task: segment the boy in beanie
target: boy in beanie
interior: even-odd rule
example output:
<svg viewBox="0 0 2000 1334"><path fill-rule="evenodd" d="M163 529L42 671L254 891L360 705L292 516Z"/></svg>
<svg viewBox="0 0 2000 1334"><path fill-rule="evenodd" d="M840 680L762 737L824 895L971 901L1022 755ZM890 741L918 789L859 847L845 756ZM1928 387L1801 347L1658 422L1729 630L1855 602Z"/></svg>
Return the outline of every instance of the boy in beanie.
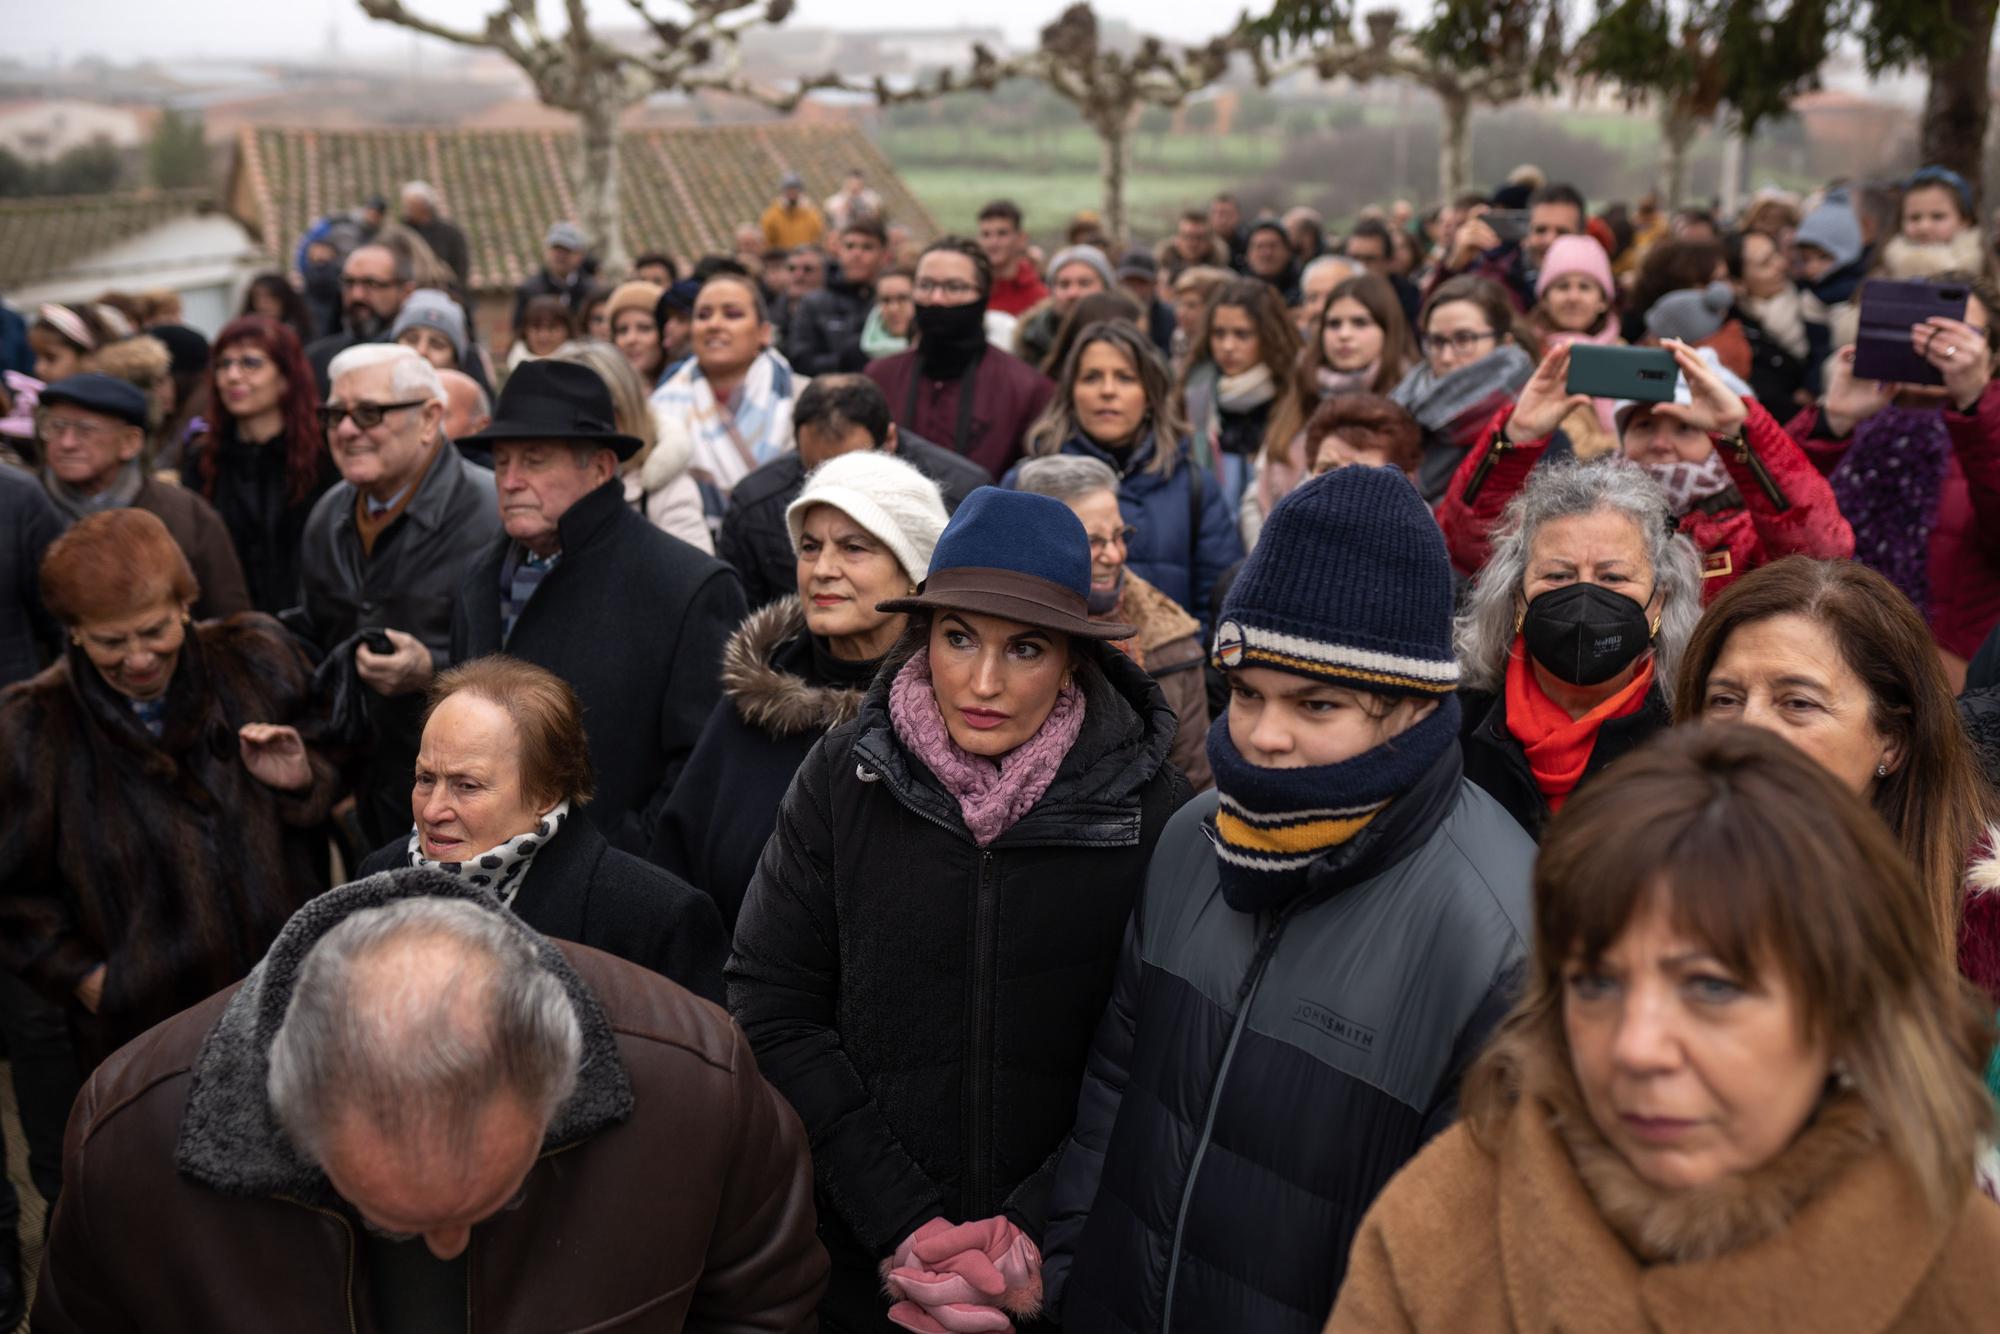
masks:
<svg viewBox="0 0 2000 1334"><path fill-rule="evenodd" d="M1442 538L1421 498L1395 470L1354 466L1314 477L1278 504L1220 613L1212 655L1232 694L1207 743L1217 787L1177 813L1157 847L1109 1006L1092 1047L1075 1128L1054 1184L1045 1243L1044 1292L1068 1331L1155 1329L1315 1334L1337 1294L1352 1236L1375 1193L1455 1114L1458 1080L1508 1005L1527 930L1532 844L1506 811L1462 777L1451 623L1454 585Z"/></svg>

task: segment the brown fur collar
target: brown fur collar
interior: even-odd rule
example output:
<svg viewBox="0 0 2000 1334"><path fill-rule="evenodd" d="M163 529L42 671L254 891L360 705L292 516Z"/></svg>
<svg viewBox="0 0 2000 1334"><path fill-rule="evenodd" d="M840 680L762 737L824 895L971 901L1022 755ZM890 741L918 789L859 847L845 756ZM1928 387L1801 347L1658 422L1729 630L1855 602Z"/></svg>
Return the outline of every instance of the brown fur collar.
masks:
<svg viewBox="0 0 2000 1334"><path fill-rule="evenodd" d="M1127 568L1124 587L1118 613L1138 629L1137 644L1142 654L1148 655L1168 644L1192 635L1199 640L1201 624L1169 597Z"/></svg>
<svg viewBox="0 0 2000 1334"><path fill-rule="evenodd" d="M1768 1163L1748 1173L1730 1176L1703 1187L1673 1190L1646 1182L1602 1136L1589 1116L1567 1062L1552 1053L1529 1052L1522 1043L1524 1088L1549 1111L1551 1126L1568 1151L1583 1184L1606 1223L1644 1264L1706 1261L1778 1235L1819 1192L1879 1147L1872 1116L1858 1097L1838 1093L1829 1098L1791 1144Z"/></svg>
<svg viewBox="0 0 2000 1334"><path fill-rule="evenodd" d="M801 604L796 595L779 600L750 614L729 641L724 652L722 676L723 689L747 724L776 737L831 729L854 718L863 697L862 690L818 685L772 666L771 658L784 643L806 631Z"/></svg>

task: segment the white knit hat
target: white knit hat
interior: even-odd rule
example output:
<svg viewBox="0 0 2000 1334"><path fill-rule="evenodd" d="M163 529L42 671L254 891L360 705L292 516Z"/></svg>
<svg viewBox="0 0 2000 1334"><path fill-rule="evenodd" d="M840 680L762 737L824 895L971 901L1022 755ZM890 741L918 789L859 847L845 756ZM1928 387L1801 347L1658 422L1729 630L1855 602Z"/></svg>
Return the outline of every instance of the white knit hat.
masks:
<svg viewBox="0 0 2000 1334"><path fill-rule="evenodd" d="M832 505L889 548L913 584L927 579L929 560L949 519L938 486L911 465L894 456L873 449L840 455L821 465L807 477L801 493L786 509L786 521L795 554L799 547L806 512L818 504Z"/></svg>

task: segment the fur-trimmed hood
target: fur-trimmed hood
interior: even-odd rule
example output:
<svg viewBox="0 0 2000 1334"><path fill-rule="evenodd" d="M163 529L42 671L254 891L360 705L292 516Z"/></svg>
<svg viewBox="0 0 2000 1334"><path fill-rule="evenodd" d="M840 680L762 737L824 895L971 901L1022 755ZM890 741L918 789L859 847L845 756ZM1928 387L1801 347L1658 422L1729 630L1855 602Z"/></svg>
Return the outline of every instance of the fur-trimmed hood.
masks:
<svg viewBox="0 0 2000 1334"><path fill-rule="evenodd" d="M266 1088L270 1050L291 1000L298 972L311 948L334 927L357 912L407 898L427 896L467 899L499 915L531 939L541 964L561 982L575 1009L582 1038L582 1059L575 1091L548 1125L543 1152L577 1143L631 1116L635 1098L605 1011L557 948L506 911L489 891L473 887L462 878L432 869L404 869L380 873L326 892L299 909L231 1000L204 1043L194 1067L176 1149L176 1166L186 1177L227 1195L247 1197L289 1196L315 1203L330 1202L333 1192L323 1172L296 1150L272 1113Z"/></svg>
<svg viewBox="0 0 2000 1334"><path fill-rule="evenodd" d="M1980 987L1995 1004L2000 1006L2000 826L1989 826L1985 838L1968 865L1961 907L1958 947L1958 963L1961 974Z"/></svg>
<svg viewBox="0 0 2000 1334"><path fill-rule="evenodd" d="M770 735L785 736L827 731L856 717L865 692L858 688L816 684L773 663L780 648L807 631L802 606L797 596L790 596L752 612L728 641L723 655L722 682L725 693L747 724Z"/></svg>

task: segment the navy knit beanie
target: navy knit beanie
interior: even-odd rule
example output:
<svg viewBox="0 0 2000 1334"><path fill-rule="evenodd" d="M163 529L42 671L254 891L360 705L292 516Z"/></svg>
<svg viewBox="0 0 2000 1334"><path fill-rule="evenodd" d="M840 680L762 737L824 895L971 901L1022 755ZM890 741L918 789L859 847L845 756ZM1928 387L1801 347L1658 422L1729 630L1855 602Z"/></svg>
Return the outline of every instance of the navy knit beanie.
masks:
<svg viewBox="0 0 2000 1334"><path fill-rule="evenodd" d="M1416 490L1399 469L1348 466L1308 480L1275 506L1223 607L1214 636L1213 661L1218 668L1269 667L1376 694L1435 697L1455 691L1460 676L1452 641L1454 594L1449 558L1438 524Z"/></svg>

